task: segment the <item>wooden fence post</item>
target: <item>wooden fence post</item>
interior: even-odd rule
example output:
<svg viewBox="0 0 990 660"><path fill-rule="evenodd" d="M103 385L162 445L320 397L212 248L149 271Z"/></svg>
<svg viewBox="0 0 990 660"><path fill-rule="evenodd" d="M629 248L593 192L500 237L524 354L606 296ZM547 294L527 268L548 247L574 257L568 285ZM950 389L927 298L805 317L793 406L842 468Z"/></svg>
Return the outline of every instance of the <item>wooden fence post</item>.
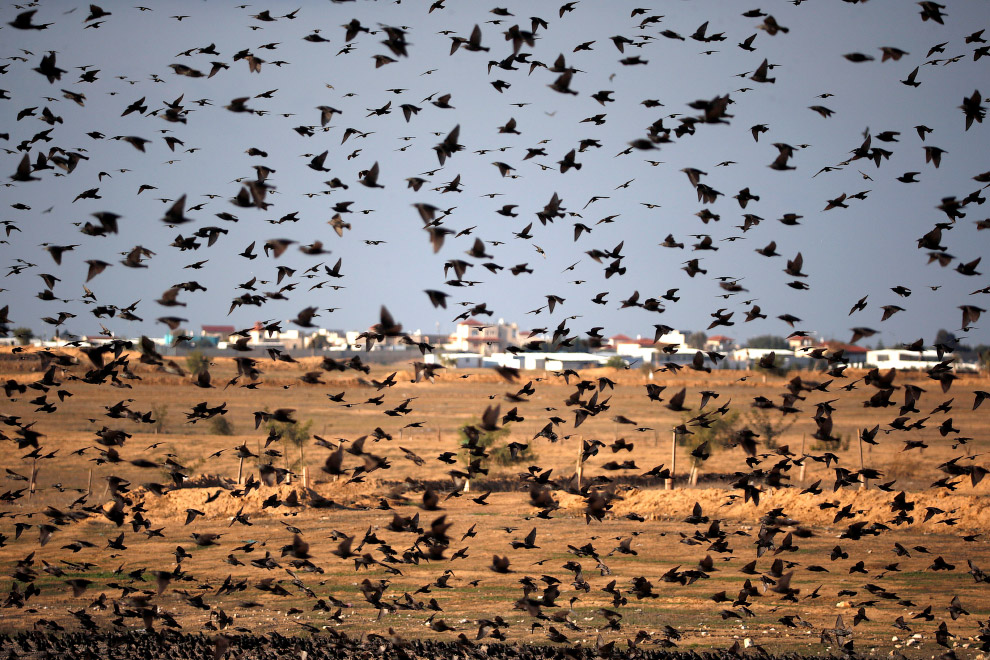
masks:
<svg viewBox="0 0 990 660"><path fill-rule="evenodd" d="M799 484L803 486L805 479L807 463L807 458L804 456L805 452L805 448L806 434L802 434L801 454L802 458L799 473Z"/></svg>
<svg viewBox="0 0 990 660"><path fill-rule="evenodd" d="M860 434L859 441L859 451L860 455L861 471L864 469L864 464L863 445L862 434ZM868 489L868 480L861 475L860 476L860 489Z"/></svg>
<svg viewBox="0 0 990 660"><path fill-rule="evenodd" d="M666 480L665 485L666 490L672 490L674 487L674 483L676 467L676 444L677 436L676 429L672 429L671 444L671 456L670 469L669 471L670 477Z"/></svg>
<svg viewBox="0 0 990 660"><path fill-rule="evenodd" d="M580 491L582 487L583 473L583 450L584 446L583 439L583 435L578 435L578 450L576 462L577 489Z"/></svg>

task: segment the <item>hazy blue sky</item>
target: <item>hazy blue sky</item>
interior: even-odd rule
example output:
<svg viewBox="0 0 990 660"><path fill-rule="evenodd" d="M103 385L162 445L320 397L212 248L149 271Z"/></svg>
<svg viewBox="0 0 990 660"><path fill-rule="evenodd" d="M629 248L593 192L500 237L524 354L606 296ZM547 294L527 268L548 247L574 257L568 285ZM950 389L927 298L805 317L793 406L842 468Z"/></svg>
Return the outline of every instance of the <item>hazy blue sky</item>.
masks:
<svg viewBox="0 0 990 660"><path fill-rule="evenodd" d="M0 247L4 276L21 258L34 265L0 280L12 325L51 332L39 318L74 312L64 329L95 334L101 322L120 335L163 334L158 316L184 316L190 328L227 323L243 328L260 319L292 319L303 307L337 308L314 321L327 328L367 328L384 303L407 330L450 331L461 300L480 304L525 328L554 327L567 315L580 315L573 332L604 325L605 333L650 334L655 322L686 330L704 330L719 307L734 312L734 325L709 331L739 338L791 330L775 316L788 313L803 319L797 327L846 340L855 325L881 331L865 343L932 341L938 328L959 329L962 305L986 306L986 295L969 295L990 280L954 272L956 265L990 253L990 231L976 229L990 207L971 203L942 239L951 265L931 264L916 240L948 216L936 208L946 196L960 200L983 186L972 178L990 169L987 122L965 129L962 100L987 89L990 56L973 61L981 42L964 39L987 25L990 6L985 0L946 1L944 25L922 20L916 2L767 1L759 6L789 31L770 35L762 17L742 17L749 4L699 1L631 4L582 0L561 17L558 3L506 2L498 5L452 0L430 13L429 1L252 4L156 2L149 11L107 3L111 15L87 23L88 3L40 3L32 20L46 30L19 30L7 25L22 11L9 4L0 11L0 89L3 177L0 218L17 226ZM705 124L650 151L626 150L660 119L667 130L700 113L688 104L728 94L726 122ZM496 65L512 54L509 27L532 31L531 15L548 22L519 53L551 67L561 53L575 72L567 95L550 88L559 74L518 61L510 71ZM22 157L57 147L86 155L71 174L49 169L34 173L41 181L11 181ZM87 284L103 305L136 306L143 323L94 317L81 294L91 258L113 264ZM277 266L295 268L286 297L226 313L241 284L257 277L256 294L274 291ZM269 209L239 208L230 202L257 165L271 167ZM453 208L441 226L456 232L436 254L413 204ZM120 214L119 234L96 238L79 233L80 225L102 210ZM169 244L211 225L227 230L212 247L181 251ZM638 290L640 302L675 288L680 299L659 314L619 303ZM586 253L622 243L624 274L611 276ZM873 147L893 152L879 165L861 158L835 171L869 132ZM179 294L186 307L164 307L154 302L170 285L195 280L208 289ZM457 125L463 148L440 167L434 147ZM475 286L450 287L443 264L454 258L474 264L463 277ZM190 222L170 229L162 220L166 208L185 194ZM703 170L702 183L721 193L711 204L702 203L682 168ZM384 25L405 29L408 57L397 56L385 45ZM155 252L145 269L125 268L119 259L137 244ZM339 238L328 224L335 204L350 201L349 229ZM341 258L343 279L302 277L308 268ZM543 227L536 215L556 192L567 215ZM486 51L451 50L452 37L467 38L478 24ZM582 168L561 173L558 162L587 138L601 144L575 154ZM51 49L63 74L54 84L34 70ZM180 64L208 74L214 61L230 65L211 78L177 75L169 65ZM265 256L261 246L271 238L297 241L278 259ZM768 167L778 155L774 142L796 147L785 172ZM53 294L70 302L38 300L44 272L59 278ZM167 122L160 111L180 97L186 123ZM725 299L716 277L737 278L746 291ZM382 188L364 187L356 179L377 161ZM373 33L359 32L345 53L345 25L355 18ZM78 246L55 264L41 243ZM693 234L709 234L719 251L692 251ZM448 309L432 308L424 289L449 292ZM827 200L863 191L866 197L825 212ZM256 73L234 55L243 49L266 61ZM526 314L545 305L549 293L566 299L553 313ZM945 149L940 168L925 162L925 145ZM707 20L707 35L724 33L724 41L701 42L690 37ZM150 140L144 153L112 136L137 136ZM770 319L743 323L752 299ZM749 79L766 58L774 84ZM805 279L782 272L799 251ZM319 240L330 253L312 257L297 248ZM680 268L694 257L707 272L691 278ZM758 197L743 210L733 196L746 187ZM225 110L237 96L262 114ZM990 342L990 333L977 327L966 336L971 344ZM314 155L325 151L327 173L306 167ZM899 60L881 61L881 46L907 51ZM746 233L739 229L745 212L764 219ZM318 105L339 109L322 131ZM126 107L144 96L147 110L120 117ZM754 252L775 240L780 257L766 258ZM467 256L476 237L492 258ZM45 107L62 120L52 127L38 119ZM17 146L50 127L50 141ZM436 191L459 175L462 192ZM881 323L883 304L905 309ZM803 216L796 227L778 222L788 212ZM83 107L63 96L63 89L85 95ZM428 180L417 193L405 181L416 175ZM523 262L535 272L513 276L508 269ZM917 184L895 180L909 170L919 172ZM83 68L98 71L95 82L79 82ZM506 204L516 204L514 219L494 212ZM848 317L851 306L868 295L866 309ZM237 256L254 240L257 260ZM721 218L706 224L695 214L705 209ZM658 247L669 233L684 249ZM510 164L513 177L502 177L493 162ZM853 52L875 58L858 64L843 56ZM899 131L896 143L877 139L883 131ZM918 88L901 84L916 66ZM890 292L898 284L913 290L907 299ZM498 132L513 117L520 134ZM407 123L401 104L421 108ZM755 142L750 129L758 123L769 127ZM448 93L452 110L430 104ZM574 241L575 222L593 229ZM348 185L325 195L334 176ZM755 33L752 53L736 45ZM480 265L488 261L506 268L495 275ZM826 118L808 107L821 105L835 113ZM101 199L74 198L95 187ZM379 53L397 60L376 69ZM532 222L531 240L514 237ZM349 127L367 135L341 140ZM914 126L934 129L922 142ZM604 107L591 95L610 90ZM298 222L269 223L295 212ZM237 223L215 217L224 211L238 216ZM266 151L267 157L248 156L250 146ZM391 101L390 113L367 116ZM276 21L253 18L267 8ZM165 136L183 141L170 152ZM329 42L303 40L316 31ZM628 38L621 54L612 38ZM606 290L606 306L590 302ZM604 124L581 121L603 113ZM207 259L201 271L182 268ZM526 160L527 148L547 152ZM293 129L313 126L311 138ZM809 290L787 287L799 278ZM944 53L926 54L945 41ZM213 43L218 54L198 53Z"/></svg>

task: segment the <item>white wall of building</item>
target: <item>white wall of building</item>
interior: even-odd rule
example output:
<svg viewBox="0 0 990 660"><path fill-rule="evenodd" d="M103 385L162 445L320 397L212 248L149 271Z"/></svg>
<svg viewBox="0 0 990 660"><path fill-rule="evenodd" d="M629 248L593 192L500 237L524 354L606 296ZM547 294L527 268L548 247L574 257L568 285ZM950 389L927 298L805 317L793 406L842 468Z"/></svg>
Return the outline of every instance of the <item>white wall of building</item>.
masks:
<svg viewBox="0 0 990 660"><path fill-rule="evenodd" d="M879 349L867 351L865 363L869 367L877 367L883 369L895 368L901 370L928 370L940 363L937 351L931 350L920 352L901 349ZM976 369L977 365L969 363L952 362L952 366L956 368L962 367ZM944 355L944 360L953 360L954 356L951 352Z"/></svg>

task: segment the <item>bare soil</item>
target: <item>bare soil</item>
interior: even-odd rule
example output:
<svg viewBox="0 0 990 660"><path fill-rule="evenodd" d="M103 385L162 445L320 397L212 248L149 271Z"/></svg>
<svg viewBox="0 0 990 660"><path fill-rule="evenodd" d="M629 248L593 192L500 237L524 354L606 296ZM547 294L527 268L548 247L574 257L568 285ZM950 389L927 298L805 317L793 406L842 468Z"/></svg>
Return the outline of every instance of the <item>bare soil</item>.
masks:
<svg viewBox="0 0 990 660"><path fill-rule="evenodd" d="M908 423L928 418L911 431L892 430L904 389L895 390L890 408L863 407L875 391L855 374L803 395L786 434L777 440L796 458L834 453L838 464L805 459L805 468L785 460L783 481L776 488L755 477L741 448L716 448L700 466L699 487L689 486L690 447L678 446L673 491L643 473L659 465L671 466L671 429L697 415L701 390L719 392L706 411L730 402L741 426L750 421L754 396L779 402L790 377L825 382L823 375L807 371L784 378L749 372L654 374L652 382L642 371L586 370L579 377L599 385L599 376L616 383L598 390L608 409L575 426L574 408L564 402L576 389L552 373L523 373L515 383L483 371L444 371L434 382L412 383L413 370L397 372L393 388L375 389L392 369L324 374L320 385L299 381L319 360L263 364L259 388L223 387L235 374L233 362L220 358L211 367L213 389L139 365L135 355L126 389L77 382L90 366L58 368L48 399L58 410L36 413L37 388L3 401L3 415L35 422L45 460L21 458L32 450L4 441L7 495L0 505L0 587L6 593L0 631L82 629L87 614L99 629L205 631L212 634L386 634L454 642L461 634L478 645L479 621L503 617L508 642L582 645L639 639L644 648L724 649L735 643L810 654L837 652L836 641L853 640L857 650L937 655L951 647L961 657L977 657L979 622L990 618L990 583L977 580L990 567L988 483L955 476L947 487L932 487L947 476L943 464L989 467L990 402L972 411L975 390L990 390L987 377L962 376L945 392L924 374L898 374L895 385L914 384L926 390ZM495 405L523 416L502 441L530 444L531 461L492 466L462 493L449 473L466 465L438 461L441 452L458 452L458 429ZM344 453L345 474L336 478L320 470L331 451L309 439L300 448L282 439L265 448L266 426L255 429L254 412L287 408L319 438L347 447L379 427L386 438L367 438L363 449L389 465L353 478L364 457ZM430 557L424 532L390 530L395 515L418 516L418 527L427 532L439 518L448 523L446 547ZM186 414L204 400L210 407L224 404L234 435L218 435L208 421L187 421ZM37 361L7 354L0 377L32 385L42 377ZM245 481L257 479L265 462L292 473L291 482L245 490L235 482L240 467ZM690 413L676 413L646 397L647 382L666 386L664 401L684 386ZM830 402L838 446L820 446L813 417L822 402ZM163 417L162 426L106 417L113 405L127 399L129 409ZM131 434L109 463L95 433L105 426ZM540 515L530 496L533 477L549 470L545 486L557 507ZM880 480L835 486L837 466L855 473L863 466L881 472ZM125 481L123 525L112 523L111 475ZM585 517L589 493L603 492L610 501L601 521ZM575 477L580 447L595 439L605 444L582 465L582 493ZM365 566L334 554L344 536L354 537L353 552L370 557ZM768 470L786 456L761 445L759 469ZM734 484L744 475L760 490L756 505ZM891 506L900 492L913 507L899 523ZM860 430L880 424L876 445L859 446ZM657 597L636 597L633 578L648 579ZM190 480L183 488L173 488L167 458ZM533 436L557 415L556 442ZM778 529L764 553L756 550L760 531ZM516 402L505 400L529 381L536 392ZM509 557L509 573L492 571L492 555ZM219 534L216 545L198 546L191 534ZM394 417L382 414L407 399L412 412ZM606 470L607 462L635 460L636 469ZM968 613L954 620L948 609L954 596ZM291 545L296 534L309 545L306 559ZM440 493L436 509L423 504L427 489ZM841 538L858 522L866 532L860 539ZM256 455L240 464L234 449L243 445ZM850 636L831 637L840 614ZM154 570L173 574L160 593ZM528 594L531 612L521 606L526 581L537 589ZM78 597L66 580L89 580ZM697 502L705 521L685 522ZM43 524L56 528L46 544L39 543ZM535 528L534 549L517 545ZM744 601L736 600L747 579L754 588ZM928 447L905 450L905 440L922 441ZM164 495L150 493L148 483L165 484ZM382 589L374 605L361 590L365 590ZM772 590L789 573L791 590ZM959 433L938 431L948 417ZM543 593L550 582L558 585L560 596ZM935 636L942 622L955 637ZM622 614L611 626L603 609ZM928 413L951 398L951 410ZM34 492L29 492L31 469L38 469ZM220 590L227 578L243 590ZM135 459L151 459L156 467L134 465ZM15 427L5 424L0 431L14 439ZM633 450L610 448L620 438ZM327 398L344 391L344 405ZM819 492L800 492L820 480ZM424 460L418 466L401 447ZM383 394L383 405L364 402ZM176 563L177 545L188 555ZM725 590L729 602L711 600ZM893 626L900 616L910 631ZM73 394L59 402L58 388ZM133 523L138 512L149 527ZM24 598L30 584L40 592Z"/></svg>

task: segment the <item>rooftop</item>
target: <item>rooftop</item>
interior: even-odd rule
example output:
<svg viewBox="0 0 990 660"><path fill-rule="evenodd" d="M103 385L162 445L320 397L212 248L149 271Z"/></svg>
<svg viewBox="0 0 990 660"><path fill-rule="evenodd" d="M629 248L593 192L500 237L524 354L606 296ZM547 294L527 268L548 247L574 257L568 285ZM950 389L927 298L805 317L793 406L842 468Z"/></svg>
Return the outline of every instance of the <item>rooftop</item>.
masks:
<svg viewBox="0 0 990 660"><path fill-rule="evenodd" d="M237 329L231 325L201 325L201 332L205 334L233 334Z"/></svg>

